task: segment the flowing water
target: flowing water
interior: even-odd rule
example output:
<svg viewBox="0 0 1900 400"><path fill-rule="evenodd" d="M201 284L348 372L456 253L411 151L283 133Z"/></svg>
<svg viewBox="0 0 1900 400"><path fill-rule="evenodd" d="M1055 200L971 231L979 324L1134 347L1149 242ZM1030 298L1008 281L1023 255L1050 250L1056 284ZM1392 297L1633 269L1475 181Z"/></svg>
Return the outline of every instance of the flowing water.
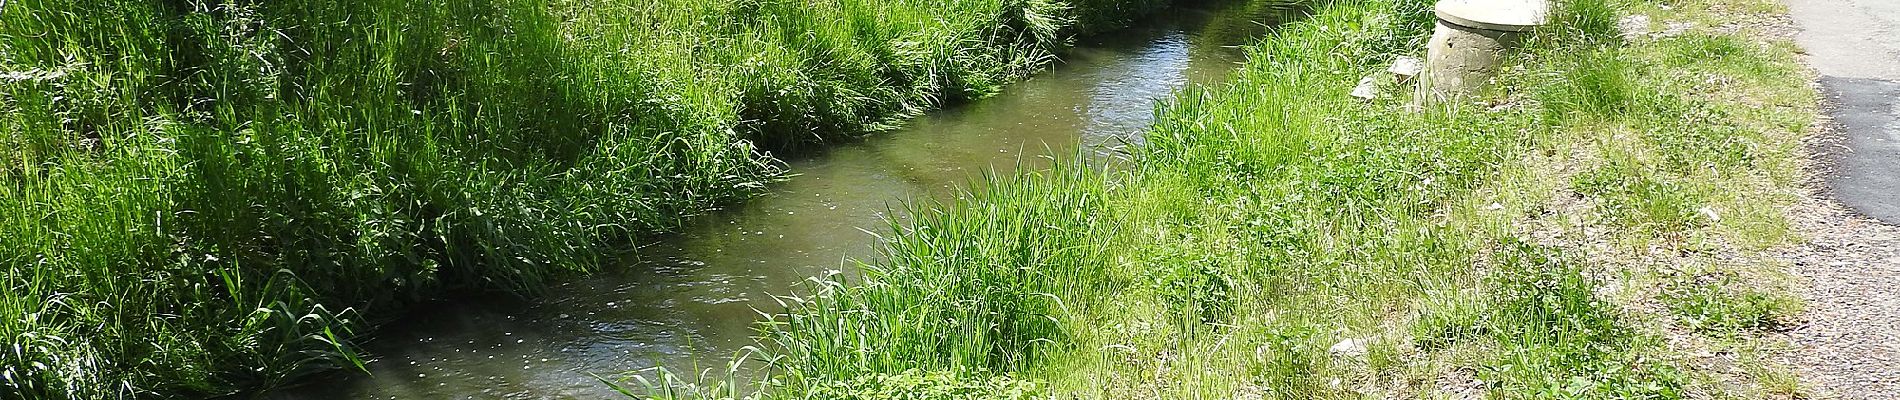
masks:
<svg viewBox="0 0 1900 400"><path fill-rule="evenodd" d="M1001 172L1047 165L1045 154L1111 153L1113 146L1136 141L1151 119L1155 101L1190 83L1222 82L1244 58L1236 46L1260 35L1292 11L1269 1L1230 1L1208 6L1177 8L1125 30L1100 35L1064 52L1060 64L991 98L922 116L900 129L793 158L789 163L796 177L772 187L766 196L698 219L682 231L640 248L638 260L553 288L538 300L469 299L424 309L406 319L383 327L365 350L375 356L368 373L341 371L273 396L292 399L603 398L614 394L593 375L611 378L658 365L682 372L717 366L749 344L760 310L780 310L772 295L793 294L801 281L873 256L874 234L885 230L888 213L907 199L943 198L989 169Z"/></svg>

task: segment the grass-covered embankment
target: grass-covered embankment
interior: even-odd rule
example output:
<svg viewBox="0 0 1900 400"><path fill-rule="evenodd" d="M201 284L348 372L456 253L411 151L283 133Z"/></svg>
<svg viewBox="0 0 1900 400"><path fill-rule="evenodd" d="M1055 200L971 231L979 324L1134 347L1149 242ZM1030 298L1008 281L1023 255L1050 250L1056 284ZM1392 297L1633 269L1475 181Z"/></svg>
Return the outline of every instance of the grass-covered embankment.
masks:
<svg viewBox="0 0 1900 400"><path fill-rule="evenodd" d="M1315 4L1315 16L1289 25L1248 50L1251 59L1231 84L1188 90L1165 105L1127 170L1104 172L1074 166L992 180L963 201L919 208L914 223L898 226L862 281L822 283L766 327L764 357L774 375L760 383L764 397L866 399L959 398L1599 398L1642 399L1772 397L1795 391L1787 373L1763 355L1762 332L1777 327L1797 305L1779 290L1781 272L1760 251L1792 239L1782 214L1803 174L1800 138L1813 117L1814 96L1786 41L1760 36L1779 6L1759 0L1561 1L1549 27L1534 34L1490 93L1409 112L1409 90L1387 81L1386 97L1366 103L1345 95L1363 76L1381 73L1395 56L1420 53L1432 22L1428 0L1342 0ZM735 397L728 385L656 388L664 398ZM1616 27L1621 16L1648 14L1658 34L1623 37Z"/></svg>
<svg viewBox="0 0 1900 400"><path fill-rule="evenodd" d="M605 247L636 235L667 230L713 205L744 198L784 172L768 150L880 129L922 110L985 95L1044 66L1073 35L1109 28L1165 4L1158 0L936 0L403 1L211 1L19 0L0 2L0 269L0 398L104 398L217 395L278 385L293 376L353 361L346 341L371 321L397 316L405 305L453 290L533 291L554 275L589 269Z"/></svg>

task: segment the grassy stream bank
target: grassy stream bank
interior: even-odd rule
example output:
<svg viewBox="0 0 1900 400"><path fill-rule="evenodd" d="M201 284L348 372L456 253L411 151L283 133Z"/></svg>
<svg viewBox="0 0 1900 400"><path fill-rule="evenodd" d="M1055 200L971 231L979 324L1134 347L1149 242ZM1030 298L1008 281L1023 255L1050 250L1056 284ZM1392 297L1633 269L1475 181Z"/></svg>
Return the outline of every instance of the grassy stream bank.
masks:
<svg viewBox="0 0 1900 400"><path fill-rule="evenodd" d="M1157 0L801 1L747 0L423 2L14 0L0 3L0 266L0 398L116 398L227 395L278 386L298 376L355 362L348 340L408 305L455 290L533 293L554 277L592 269L605 249L635 236L666 231L715 205L744 199L786 172L768 151L885 129L924 110L984 96L1043 67L1074 36L1114 28L1166 4Z"/></svg>
<svg viewBox="0 0 1900 400"><path fill-rule="evenodd" d="M1789 43L1775 35L1780 7L1766 0L1564 1L1548 28L1535 33L1488 94L1409 112L1407 89L1385 79L1385 96L1367 103L1345 95L1362 77L1381 73L1395 56L1420 53L1432 20L1425 0L1342 0L1315 4L1315 14L1248 48L1251 59L1231 84L1188 90L1164 106L1128 170L1104 172L1076 166L994 179L953 204L917 204L914 223L893 225L882 258L867 265L864 279L818 281L765 326L760 361L775 374L745 387L687 379L649 384L663 398L990 399L1043 398L1513 398L1574 399L1782 398L1800 394L1791 374L1774 360L1771 338L1801 305L1787 295L1784 269L1764 251L1796 240L1783 215L1805 176L1801 139L1814 118L1815 97Z"/></svg>

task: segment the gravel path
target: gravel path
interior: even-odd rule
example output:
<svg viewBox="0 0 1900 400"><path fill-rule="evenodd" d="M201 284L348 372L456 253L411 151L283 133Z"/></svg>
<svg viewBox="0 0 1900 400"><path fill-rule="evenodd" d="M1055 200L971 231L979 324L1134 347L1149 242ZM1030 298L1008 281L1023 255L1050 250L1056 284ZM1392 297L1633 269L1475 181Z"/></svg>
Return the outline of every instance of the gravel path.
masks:
<svg viewBox="0 0 1900 400"><path fill-rule="evenodd" d="M1821 399L1900 399L1900 228L1855 215L1831 199L1809 199L1792 213L1797 228L1807 234L1810 242L1784 255L1792 264L1792 272L1808 283L1802 294L1807 301L1805 323L1788 334L1790 341L1800 348L1793 360L1812 394Z"/></svg>

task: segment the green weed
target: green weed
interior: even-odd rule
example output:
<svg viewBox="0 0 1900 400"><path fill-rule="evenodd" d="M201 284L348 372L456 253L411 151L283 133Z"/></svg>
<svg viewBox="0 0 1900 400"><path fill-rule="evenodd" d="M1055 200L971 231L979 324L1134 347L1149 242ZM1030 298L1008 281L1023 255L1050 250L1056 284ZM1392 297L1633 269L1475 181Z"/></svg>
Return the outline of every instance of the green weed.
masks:
<svg viewBox="0 0 1900 400"><path fill-rule="evenodd" d="M1496 297L1486 304L1492 309L1487 317L1489 337L1501 346L1495 361L1479 374L1509 398L1548 399L1614 398L1619 399L1683 399L1684 378L1675 368L1630 349L1646 346L1640 337L1621 322L1621 311L1595 294L1599 284L1586 276L1577 263L1552 250L1507 243L1503 252L1502 270L1492 278Z"/></svg>
<svg viewBox="0 0 1900 400"><path fill-rule="evenodd" d="M1778 293L1747 287L1738 282L1735 274L1716 274L1688 279L1667 287L1661 298L1671 311L1689 327L1714 334L1732 334L1774 330L1784 327L1799 310L1797 300L1784 293Z"/></svg>

